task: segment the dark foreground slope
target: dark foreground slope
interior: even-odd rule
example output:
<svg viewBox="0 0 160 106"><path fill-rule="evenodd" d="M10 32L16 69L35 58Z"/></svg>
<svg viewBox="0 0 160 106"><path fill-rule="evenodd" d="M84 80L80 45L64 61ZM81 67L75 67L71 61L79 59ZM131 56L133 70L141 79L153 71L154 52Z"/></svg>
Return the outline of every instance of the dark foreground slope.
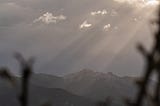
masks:
<svg viewBox="0 0 160 106"><path fill-rule="evenodd" d="M59 88L48 88L37 86L31 85L30 90L29 99L30 105L28 106L39 106L47 102L51 103L54 106L93 106L94 104L91 100L87 99L86 99L83 97L75 95L64 90ZM17 99L18 95L16 94L20 91L18 89L14 89L14 88L3 83L3 85L1 82L0 89L0 106L19 106Z"/></svg>

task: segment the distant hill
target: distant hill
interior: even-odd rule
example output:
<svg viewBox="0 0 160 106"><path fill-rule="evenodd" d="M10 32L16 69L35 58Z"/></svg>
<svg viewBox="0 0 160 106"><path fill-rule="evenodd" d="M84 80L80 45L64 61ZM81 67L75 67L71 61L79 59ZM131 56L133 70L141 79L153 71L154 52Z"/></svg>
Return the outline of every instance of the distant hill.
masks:
<svg viewBox="0 0 160 106"><path fill-rule="evenodd" d="M133 81L134 78L132 77L120 77L110 72L108 73L97 72L87 69L85 69L78 72L67 75L63 76L65 77L60 77L44 74L34 74L31 81L35 85L47 88L60 88L70 92L77 95L82 96L86 98L91 99L95 101L98 101L106 99L108 97L109 97L113 98L116 104L122 104L123 100L124 97L128 97L133 98L136 93L136 87Z"/></svg>
<svg viewBox="0 0 160 106"><path fill-rule="evenodd" d="M109 73L105 73L95 72L91 70L83 70L77 73L72 74L65 76L65 80L67 84L66 89L67 90L76 94L79 95L95 100L103 100L107 97L111 97L116 103L120 104L122 103L124 98L127 97L133 98L133 97L136 93L136 86L135 86L132 78L130 77L120 77L110 72Z"/></svg>
<svg viewBox="0 0 160 106"><path fill-rule="evenodd" d="M78 72L72 73L61 77L57 76L40 73L34 73L30 81L31 85L30 86L30 101L31 105L29 106L36 106L39 104L37 103L42 103L48 100L49 101L54 104L58 106L93 106L98 101L102 101L109 97L112 99L112 104L114 104L110 106L123 106L124 104L124 98L129 98L134 99L132 98L136 96L137 88L134 82L136 78L127 76L125 77L121 77L114 74L110 72L107 73L97 72L87 69L85 69ZM3 104L3 106L9 106L12 104L16 104L13 106L17 106L18 100L17 102L15 91L18 93L19 92L18 88L14 89L13 88L8 86L4 81L0 81L0 104ZM154 83L152 80L152 86L151 84L150 88L154 87ZM11 102L6 102L9 101Z"/></svg>
<svg viewBox="0 0 160 106"><path fill-rule="evenodd" d="M42 86L48 88L63 88L64 86L64 79L61 77L56 76L52 75L44 74L41 73L37 74L33 74L31 79L31 83L35 85Z"/></svg>
<svg viewBox="0 0 160 106"><path fill-rule="evenodd" d="M46 101L49 101L55 105L60 106L93 106L98 101L102 101L109 97L112 99L112 104L114 104L110 106L123 106L124 104L124 98L129 97L127 98L132 98L135 96L137 89L135 84L134 83L134 77L128 77L130 76L122 77L118 76L110 72L107 73L97 72L88 69L84 69L84 70L66 75L62 77L51 75L40 73L34 73L31 78L30 83L31 83L30 88L30 101L31 105L29 106L36 106ZM16 104L11 106L17 106L18 102L17 99L17 95L15 94L15 90L17 94L19 91L17 88L13 89L12 87L8 86L8 84L3 81L0 81L0 104L4 104L1 106L9 106L12 104Z"/></svg>

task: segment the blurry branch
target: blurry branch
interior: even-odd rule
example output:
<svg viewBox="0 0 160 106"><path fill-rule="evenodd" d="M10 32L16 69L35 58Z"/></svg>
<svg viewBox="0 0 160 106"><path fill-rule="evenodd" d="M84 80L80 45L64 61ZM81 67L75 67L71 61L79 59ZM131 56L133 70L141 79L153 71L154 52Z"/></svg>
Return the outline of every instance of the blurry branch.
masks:
<svg viewBox="0 0 160 106"><path fill-rule="evenodd" d="M15 80L14 76L10 73L9 69L8 69L4 67L0 68L0 77L8 81L14 86L15 84Z"/></svg>
<svg viewBox="0 0 160 106"><path fill-rule="evenodd" d="M141 54L145 57L147 57L147 55L148 55L146 50L143 45L139 44L138 43L137 48Z"/></svg>
<svg viewBox="0 0 160 106"><path fill-rule="evenodd" d="M21 76L22 74L21 83L21 92L18 98L20 103L20 106L28 106L28 94L29 84L29 80L31 76L33 63L34 63L34 58L29 58L31 59L27 60L19 53L17 53L14 55L16 59L19 63L21 68ZM4 67L0 68L0 77L12 83L13 84L17 83L16 82L13 75L10 72L8 68L2 68Z"/></svg>
<svg viewBox="0 0 160 106"><path fill-rule="evenodd" d="M32 68L34 63L35 63L35 58L34 57L30 57L27 61L20 53L15 53L14 55L15 59L19 62L21 67L23 68L23 67L27 66L31 68Z"/></svg>
<svg viewBox="0 0 160 106"><path fill-rule="evenodd" d="M158 30L155 34L154 40L154 44L151 50L152 51L147 51L141 44L137 47L140 52L144 57L146 62L145 72L143 77L142 80L136 82L139 88L139 91L137 96L135 102L131 102L129 101L126 103L130 106L142 106L144 102L142 101L146 98L147 98L149 93L147 91L148 89L147 88L149 84L149 79L152 75L153 72L156 72L158 76L157 80L158 82L155 87L153 96L149 96L149 97L151 100L153 104L151 105L156 106L160 106L160 96L159 98L160 94L160 6L159 8L158 21L155 21L158 26Z"/></svg>
<svg viewBox="0 0 160 106"><path fill-rule="evenodd" d="M29 82L29 81L32 71L33 60L34 61L33 59L29 59L27 62L22 55L18 53L17 54L16 52L15 57L20 64L22 72L21 71L22 76L21 85L21 93L19 99L19 103L20 101L21 106L28 106L28 96Z"/></svg>

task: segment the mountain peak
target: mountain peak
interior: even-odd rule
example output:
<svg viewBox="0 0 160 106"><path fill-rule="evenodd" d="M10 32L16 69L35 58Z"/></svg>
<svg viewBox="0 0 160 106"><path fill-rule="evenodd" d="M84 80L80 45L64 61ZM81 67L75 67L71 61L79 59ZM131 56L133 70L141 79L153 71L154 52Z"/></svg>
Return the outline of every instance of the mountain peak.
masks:
<svg viewBox="0 0 160 106"><path fill-rule="evenodd" d="M78 72L72 73L68 75L64 76L64 77L68 79L68 78L71 79L69 78L73 79L75 78L78 79L76 78L80 79L82 78L83 79L85 77L91 77L92 75L92 77L96 75L97 72L94 71L90 69L83 69Z"/></svg>
<svg viewBox="0 0 160 106"><path fill-rule="evenodd" d="M110 79L117 79L120 77L111 72L106 73L102 72L98 72L90 69L84 69L78 72L72 73L68 75L64 76L64 78L72 80L74 79L81 80L87 79L88 80L98 80L102 79L105 80L109 78Z"/></svg>
<svg viewBox="0 0 160 106"><path fill-rule="evenodd" d="M82 70L77 73L94 73L96 72L90 69L82 69Z"/></svg>
<svg viewBox="0 0 160 106"><path fill-rule="evenodd" d="M109 76L118 77L120 76L118 76L112 72L108 72L107 75Z"/></svg>

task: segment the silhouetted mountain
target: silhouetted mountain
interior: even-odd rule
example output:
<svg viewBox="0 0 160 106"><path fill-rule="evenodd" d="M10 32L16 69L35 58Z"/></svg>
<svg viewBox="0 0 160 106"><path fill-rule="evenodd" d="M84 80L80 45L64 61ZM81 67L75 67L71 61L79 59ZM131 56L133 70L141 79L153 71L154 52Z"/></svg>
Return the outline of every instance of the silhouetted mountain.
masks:
<svg viewBox="0 0 160 106"><path fill-rule="evenodd" d="M103 100L107 97L110 97L114 99L116 103L120 104L122 100L123 103L123 98L126 97L133 97L136 92L136 87L133 82L132 78L122 77L117 76L110 72L108 73L104 73L96 72L89 70L83 70L77 73L72 74L65 76L65 80L67 84L66 89L67 90L76 94L79 95L90 98L94 100Z"/></svg>
<svg viewBox="0 0 160 106"><path fill-rule="evenodd" d="M48 88L63 88L64 86L64 79L61 77L56 76L47 74L43 74L39 73L41 74L33 74L31 79L31 83L35 85L42 86Z"/></svg>
<svg viewBox="0 0 160 106"><path fill-rule="evenodd" d="M69 74L62 77L54 76L55 75L39 74L33 74L31 80L31 93L30 91L31 101L32 105L37 105L40 101L40 103L44 102L48 100L52 102L54 104L60 106L67 106L72 104L75 106L89 106L94 102L105 100L108 96L109 97L113 99L113 106L120 106L125 103L123 99L126 97L133 98L136 93L136 86L133 81L133 80L137 78L125 76L127 77L121 77L116 75L111 72L106 73L98 72L93 71L88 69L85 69L78 72ZM3 106L8 106L11 104L17 104L16 95L15 96L15 91L16 89L16 93L19 92L17 88L15 89L14 89L10 87L8 87L6 83L2 81L0 81L0 91L0 102L2 102ZM8 101L12 101L6 104L4 104Z"/></svg>
<svg viewBox="0 0 160 106"><path fill-rule="evenodd" d="M39 86L47 88L58 88L65 89L65 90L77 95L85 97L92 100L97 101L106 99L106 97L110 97L113 98L116 104L122 104L123 100L122 98L127 97L132 97L135 95L136 91L136 87L132 80L135 78L129 77L120 77L110 72L107 73L97 72L87 69L85 69L78 72L69 74L70 75L66 75L63 77L59 77L50 75L42 74L34 74L32 79L32 83Z"/></svg>

